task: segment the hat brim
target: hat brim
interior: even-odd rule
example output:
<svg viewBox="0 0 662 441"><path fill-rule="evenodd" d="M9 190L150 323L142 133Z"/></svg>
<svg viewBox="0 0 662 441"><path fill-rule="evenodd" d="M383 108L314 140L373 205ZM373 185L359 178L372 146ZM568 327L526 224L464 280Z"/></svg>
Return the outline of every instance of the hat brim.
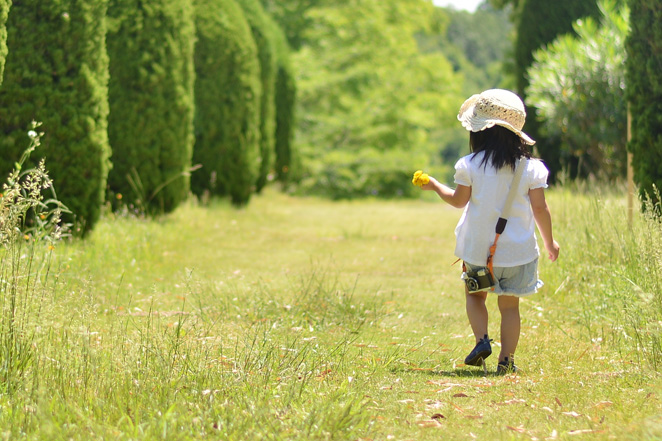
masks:
<svg viewBox="0 0 662 441"><path fill-rule="evenodd" d="M536 142L524 132L516 128L506 121L497 119L493 119L481 117L474 114L474 107L479 95L473 95L463 104L457 117L463 127L469 131L475 132L482 131L497 125L506 128L519 136L523 143L530 145L534 145Z"/></svg>

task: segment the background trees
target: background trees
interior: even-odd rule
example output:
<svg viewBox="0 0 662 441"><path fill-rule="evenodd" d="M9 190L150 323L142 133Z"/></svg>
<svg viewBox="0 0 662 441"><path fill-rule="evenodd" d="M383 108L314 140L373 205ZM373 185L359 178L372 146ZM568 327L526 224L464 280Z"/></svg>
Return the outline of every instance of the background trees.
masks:
<svg viewBox="0 0 662 441"><path fill-rule="evenodd" d="M662 18L662 2L658 0L629 0L631 31L626 41L627 57L626 67L627 97L632 117L632 139L628 146L633 155L633 166L637 183L642 196L647 195L657 200L656 194L653 187L662 188L662 120L662 52L662 29L660 25Z"/></svg>
<svg viewBox="0 0 662 441"><path fill-rule="evenodd" d="M110 0L109 11L108 51L110 55L110 74L109 93L110 109L108 134L113 151L112 159L113 165L109 178L111 198L120 193L124 202L136 204L153 213L170 212L187 197L189 190L189 173L193 144L193 43L194 31L192 6L188 0L161 0L150 2L135 0Z"/></svg>
<svg viewBox="0 0 662 441"><path fill-rule="evenodd" d="M427 166L437 150L430 137L430 131L443 124L453 124L461 88L461 77L455 75L449 62L441 54L421 53L416 38L417 33L426 31L434 8L426 2L412 2L363 0L359 2L340 2L310 9L307 17L315 23L303 33L305 43L294 57L299 76L299 106L298 143L306 163L302 186L303 190L325 193L334 197L351 197L363 195L398 196L412 190L399 184L409 177L410 170Z"/></svg>
<svg viewBox="0 0 662 441"><path fill-rule="evenodd" d="M33 154L34 162L44 157L59 198L72 212L80 232L85 232L92 228L99 216L103 201L108 169L109 146L107 135L108 95L108 61L105 45L107 2L102 0L54 0L46 2L38 0L23 0L13 4L7 22L7 43L9 50L5 67L4 82L0 90L0 176L7 176L28 145L27 130L32 120L44 123L40 129L45 132L40 149Z"/></svg>

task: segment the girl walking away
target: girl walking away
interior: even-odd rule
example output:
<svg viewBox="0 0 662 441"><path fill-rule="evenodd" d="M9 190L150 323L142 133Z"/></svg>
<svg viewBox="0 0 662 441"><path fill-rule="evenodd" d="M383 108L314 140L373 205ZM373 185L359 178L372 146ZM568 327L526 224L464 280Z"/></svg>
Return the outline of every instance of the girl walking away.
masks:
<svg viewBox="0 0 662 441"><path fill-rule="evenodd" d="M421 185L422 190L433 190L447 203L464 211L456 228L456 256L463 261L466 298L466 312L476 340L476 345L465 359L465 365L481 366L492 351L488 334L488 312L485 304L488 292L496 293L501 317L501 349L498 360L497 375L518 371L513 361L520 334L519 298L536 293L543 284L538 278L538 261L539 251L535 234L534 221L537 226L550 260L555 262L559 253L559 245L553 238L551 214L545 199L544 190L547 186L548 170L540 160L532 159L529 147L536 142L522 131L526 115L523 102L516 94L506 90L492 89L470 97L460 108L458 119L470 133L471 154L463 157L456 163L454 180L457 186L454 190L430 177L427 183Z"/></svg>

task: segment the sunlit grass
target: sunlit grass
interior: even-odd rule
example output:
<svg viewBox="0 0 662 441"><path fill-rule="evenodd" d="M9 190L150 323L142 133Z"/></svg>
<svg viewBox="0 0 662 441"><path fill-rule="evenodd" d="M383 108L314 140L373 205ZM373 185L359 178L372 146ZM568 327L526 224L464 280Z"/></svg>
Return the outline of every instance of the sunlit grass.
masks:
<svg viewBox="0 0 662 441"><path fill-rule="evenodd" d="M575 439L577 434L594 439L644 439L662 435L659 400L660 324L660 237L657 223L636 216L633 231L629 230L624 196L569 190L552 190L548 195L562 252L558 263L541 260L541 276L547 284L540 293L522 302L522 335L516 358L523 372L518 376L495 377L496 356L488 359L488 375L460 364L474 343L464 310L464 296L457 265L453 266L454 228L461 213L435 200L335 202L286 196L269 191L240 211L220 201L204 207L192 203L159 221L107 214L87 240L60 244L53 253L49 280L44 281L40 323L35 324L34 355L17 389L0 397L0 439L375 439ZM490 299L490 331L498 346L498 310Z"/></svg>

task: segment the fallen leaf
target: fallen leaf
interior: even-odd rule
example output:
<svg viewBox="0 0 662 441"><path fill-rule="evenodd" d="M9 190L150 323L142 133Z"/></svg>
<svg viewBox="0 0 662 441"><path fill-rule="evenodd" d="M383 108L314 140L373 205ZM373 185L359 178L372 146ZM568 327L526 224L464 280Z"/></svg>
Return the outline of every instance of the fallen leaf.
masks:
<svg viewBox="0 0 662 441"><path fill-rule="evenodd" d="M560 400L558 400L560 399L556 397L555 399L557 404L558 404L559 407L563 407L563 406Z"/></svg>
<svg viewBox="0 0 662 441"><path fill-rule="evenodd" d="M500 405L507 405L514 404L523 403L527 402L523 399L510 399L512 400L508 400L502 403L497 403Z"/></svg>
<svg viewBox="0 0 662 441"><path fill-rule="evenodd" d="M435 413L437 414L433 414L430 418L433 420L439 420L447 418L443 415L439 413Z"/></svg>
<svg viewBox="0 0 662 441"><path fill-rule="evenodd" d="M581 416L582 415L574 411L569 411L571 412L562 412L564 415L574 417L576 418Z"/></svg>
<svg viewBox="0 0 662 441"><path fill-rule="evenodd" d="M466 415L465 418L472 419L482 419L483 417L483 415L481 414L477 415Z"/></svg>
<svg viewBox="0 0 662 441"><path fill-rule="evenodd" d="M526 429L522 426L514 427L510 426L506 426L507 429L520 433L522 433L526 432Z"/></svg>
<svg viewBox="0 0 662 441"><path fill-rule="evenodd" d="M606 431L602 430L584 429L580 429L576 430L573 430L568 432L569 435L577 435L591 433L603 433Z"/></svg>
<svg viewBox="0 0 662 441"><path fill-rule="evenodd" d="M613 402L609 401L601 401L597 403L596 402L595 408L596 406L599 410L600 409L614 405L613 404Z"/></svg>
<svg viewBox="0 0 662 441"><path fill-rule="evenodd" d="M457 393L453 395L453 397L458 398L462 398L469 397L469 396L463 393Z"/></svg>
<svg viewBox="0 0 662 441"><path fill-rule="evenodd" d="M438 421L436 420L425 420L427 421L422 421L418 422L418 425L425 428L439 428L444 426Z"/></svg>

